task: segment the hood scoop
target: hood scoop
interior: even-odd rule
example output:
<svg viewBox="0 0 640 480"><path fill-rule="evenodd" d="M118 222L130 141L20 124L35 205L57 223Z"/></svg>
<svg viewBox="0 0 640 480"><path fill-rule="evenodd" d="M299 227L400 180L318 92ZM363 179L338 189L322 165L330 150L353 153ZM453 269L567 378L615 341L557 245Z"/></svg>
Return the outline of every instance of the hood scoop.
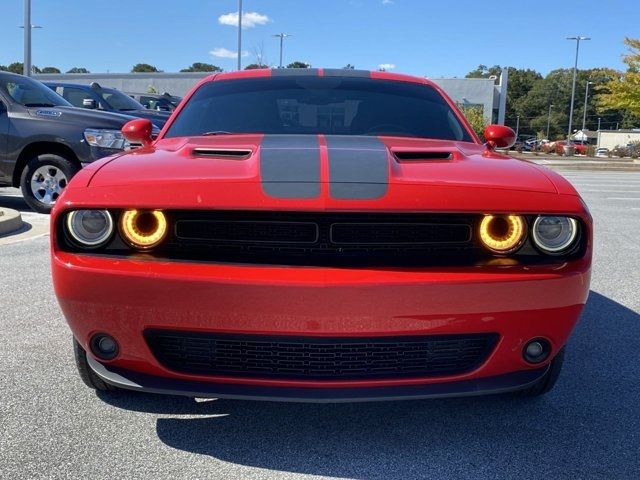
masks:
<svg viewBox="0 0 640 480"><path fill-rule="evenodd" d="M249 149L240 149L218 148L212 148L198 147L191 150L191 155L195 157L206 158L231 159L234 160L244 160L250 157L253 152Z"/></svg>
<svg viewBox="0 0 640 480"><path fill-rule="evenodd" d="M438 150L394 150L393 154L398 162L403 163L407 163L450 160L454 159L454 153L450 151Z"/></svg>

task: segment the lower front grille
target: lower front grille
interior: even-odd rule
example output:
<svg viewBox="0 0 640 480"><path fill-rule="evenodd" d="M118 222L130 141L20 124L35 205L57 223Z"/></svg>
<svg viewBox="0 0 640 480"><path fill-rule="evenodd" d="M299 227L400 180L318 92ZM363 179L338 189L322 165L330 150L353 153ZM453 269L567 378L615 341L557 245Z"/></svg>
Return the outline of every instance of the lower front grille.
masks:
<svg viewBox="0 0 640 480"><path fill-rule="evenodd" d="M499 336L495 333L400 337L335 338L249 335L237 335L159 330L146 330L145 337L155 357L164 367L178 372L202 375L316 380L343 379L371 379L409 377L426 377L462 374L473 370L483 363L496 345Z"/></svg>

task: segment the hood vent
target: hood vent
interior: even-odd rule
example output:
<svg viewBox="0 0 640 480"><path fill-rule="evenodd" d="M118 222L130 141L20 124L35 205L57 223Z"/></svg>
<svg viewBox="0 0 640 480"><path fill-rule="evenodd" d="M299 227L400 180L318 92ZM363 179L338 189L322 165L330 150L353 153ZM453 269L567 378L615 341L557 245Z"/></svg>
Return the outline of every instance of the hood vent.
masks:
<svg viewBox="0 0 640 480"><path fill-rule="evenodd" d="M446 151L394 151L393 153L396 158L399 162L416 162L438 160L449 160L453 158L452 152Z"/></svg>
<svg viewBox="0 0 640 480"><path fill-rule="evenodd" d="M253 152L248 149L237 149L215 148L195 148L190 152L194 157L213 158L243 160L249 158Z"/></svg>

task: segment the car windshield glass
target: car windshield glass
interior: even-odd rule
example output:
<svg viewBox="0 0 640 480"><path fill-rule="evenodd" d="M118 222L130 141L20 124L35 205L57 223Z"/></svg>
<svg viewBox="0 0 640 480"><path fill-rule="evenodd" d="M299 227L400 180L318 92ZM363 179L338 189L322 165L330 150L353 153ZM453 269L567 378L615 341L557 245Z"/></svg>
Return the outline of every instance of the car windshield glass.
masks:
<svg viewBox="0 0 640 480"><path fill-rule="evenodd" d="M26 77L12 77L0 79L0 89L17 103L27 107L42 107L65 106L72 106L69 102L41 83Z"/></svg>
<svg viewBox="0 0 640 480"><path fill-rule="evenodd" d="M140 110L144 109L144 106L139 103L129 96L117 90L109 89L100 89L98 92L102 99L115 110L121 111Z"/></svg>
<svg viewBox="0 0 640 480"><path fill-rule="evenodd" d="M387 135L451 140L472 141L471 137L448 104L435 88L423 84L363 78L313 77L273 77L209 82L199 88L184 107L164 137L198 136L208 132L244 132L272 134Z"/></svg>

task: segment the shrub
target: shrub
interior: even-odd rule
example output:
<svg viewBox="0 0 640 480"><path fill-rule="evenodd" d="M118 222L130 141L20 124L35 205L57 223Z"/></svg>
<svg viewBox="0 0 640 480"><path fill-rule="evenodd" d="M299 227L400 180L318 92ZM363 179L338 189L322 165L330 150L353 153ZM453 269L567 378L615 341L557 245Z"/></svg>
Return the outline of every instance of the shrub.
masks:
<svg viewBox="0 0 640 480"><path fill-rule="evenodd" d="M621 158L623 158L629 154L628 149L619 145L616 146L616 147L611 150L612 155Z"/></svg>
<svg viewBox="0 0 640 480"><path fill-rule="evenodd" d="M596 152L596 147L592 145L588 145L586 151L586 156L590 157L594 157Z"/></svg>

